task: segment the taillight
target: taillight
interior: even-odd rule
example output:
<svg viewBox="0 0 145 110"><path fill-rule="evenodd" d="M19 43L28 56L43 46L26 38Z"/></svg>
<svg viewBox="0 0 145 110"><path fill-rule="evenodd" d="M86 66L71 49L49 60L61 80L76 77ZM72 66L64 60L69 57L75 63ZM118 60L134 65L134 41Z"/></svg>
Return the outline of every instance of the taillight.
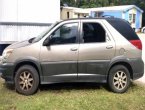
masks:
<svg viewBox="0 0 145 110"><path fill-rule="evenodd" d="M130 40L131 43L137 48L141 50L142 50L142 44L141 40Z"/></svg>

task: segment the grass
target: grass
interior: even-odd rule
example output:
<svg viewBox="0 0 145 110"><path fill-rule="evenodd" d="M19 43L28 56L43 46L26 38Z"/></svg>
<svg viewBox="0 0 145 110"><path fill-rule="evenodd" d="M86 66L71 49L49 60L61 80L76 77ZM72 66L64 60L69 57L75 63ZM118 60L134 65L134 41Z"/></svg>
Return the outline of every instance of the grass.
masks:
<svg viewBox="0 0 145 110"><path fill-rule="evenodd" d="M137 83L133 83L130 88L129 91L123 94L117 94L110 92L103 86L96 84L89 83L89 84L85 83L81 84L56 84L44 86L41 86L40 90L35 94L31 96L24 96L19 94L15 92L15 90L9 88L5 85L4 81L0 80L0 110L144 110L145 108L145 86Z"/></svg>

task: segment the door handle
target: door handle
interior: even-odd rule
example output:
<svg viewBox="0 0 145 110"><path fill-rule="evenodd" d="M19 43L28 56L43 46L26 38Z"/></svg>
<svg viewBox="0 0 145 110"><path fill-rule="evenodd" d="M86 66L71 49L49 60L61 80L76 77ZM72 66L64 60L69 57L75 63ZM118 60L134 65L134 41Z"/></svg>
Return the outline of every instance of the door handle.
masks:
<svg viewBox="0 0 145 110"><path fill-rule="evenodd" d="M72 48L69 50L73 51L77 51L79 49L75 48Z"/></svg>
<svg viewBox="0 0 145 110"><path fill-rule="evenodd" d="M114 47L111 45L109 46L107 46L106 49L112 49Z"/></svg>

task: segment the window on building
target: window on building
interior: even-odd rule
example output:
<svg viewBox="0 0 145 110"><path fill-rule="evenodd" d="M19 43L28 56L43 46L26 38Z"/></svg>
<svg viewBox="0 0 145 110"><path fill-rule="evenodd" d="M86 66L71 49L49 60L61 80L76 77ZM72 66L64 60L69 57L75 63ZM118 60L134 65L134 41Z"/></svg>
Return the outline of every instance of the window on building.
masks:
<svg viewBox="0 0 145 110"><path fill-rule="evenodd" d="M68 11L67 13L67 19L69 19L70 18L69 13Z"/></svg>
<svg viewBox="0 0 145 110"><path fill-rule="evenodd" d="M133 23L135 23L136 18L136 14L133 14Z"/></svg>
<svg viewBox="0 0 145 110"><path fill-rule="evenodd" d="M98 23L83 23L83 39L84 43L99 42L105 42L106 38L105 31L103 27Z"/></svg>
<svg viewBox="0 0 145 110"><path fill-rule="evenodd" d="M78 23L69 23L71 24L66 24L57 29L55 32L53 32L51 39L51 44L63 44L76 43L76 41L78 34Z"/></svg>
<svg viewBox="0 0 145 110"><path fill-rule="evenodd" d="M132 14L129 14L129 21L132 21Z"/></svg>
<svg viewBox="0 0 145 110"><path fill-rule="evenodd" d="M136 14L129 14L129 20L131 23L135 23L136 19Z"/></svg>
<svg viewBox="0 0 145 110"><path fill-rule="evenodd" d="M78 18L80 18L80 14L78 14Z"/></svg>

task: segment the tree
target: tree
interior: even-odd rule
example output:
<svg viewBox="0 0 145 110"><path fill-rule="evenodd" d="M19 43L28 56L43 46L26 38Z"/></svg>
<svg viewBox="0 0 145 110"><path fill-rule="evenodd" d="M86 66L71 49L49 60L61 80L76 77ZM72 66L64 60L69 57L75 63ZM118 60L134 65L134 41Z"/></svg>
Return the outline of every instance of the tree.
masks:
<svg viewBox="0 0 145 110"><path fill-rule="evenodd" d="M60 0L61 4L62 7L65 3L66 4L69 6L75 6L76 8L76 4L75 0Z"/></svg>

